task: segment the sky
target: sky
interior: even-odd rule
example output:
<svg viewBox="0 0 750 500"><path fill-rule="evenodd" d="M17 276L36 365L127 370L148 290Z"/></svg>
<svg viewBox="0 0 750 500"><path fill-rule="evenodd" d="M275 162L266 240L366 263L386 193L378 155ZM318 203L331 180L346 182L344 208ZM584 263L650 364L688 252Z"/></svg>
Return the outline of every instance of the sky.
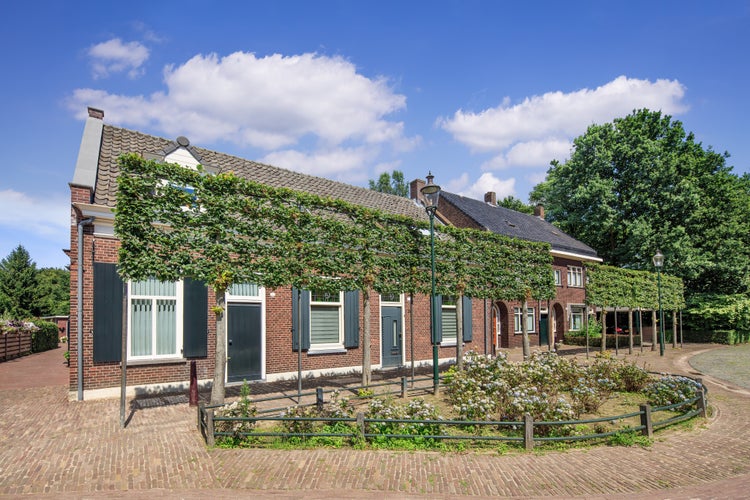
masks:
<svg viewBox="0 0 750 500"><path fill-rule="evenodd" d="M738 175L750 171L750 144L747 125L750 114L750 0L698 1L444 1L440 0L242 1L17 1L2 0L0 104L0 145L6 158L0 165L0 259L22 244L38 267L66 267L71 219L69 193L88 105L104 110L104 122L170 139L186 135L193 145L364 187L383 172L402 171L407 181L433 173L441 189L479 199L489 191L527 201L530 190L544 179L551 160L566 161L574 139L593 124L602 124L645 107L678 119L707 148L731 154L727 162Z"/></svg>

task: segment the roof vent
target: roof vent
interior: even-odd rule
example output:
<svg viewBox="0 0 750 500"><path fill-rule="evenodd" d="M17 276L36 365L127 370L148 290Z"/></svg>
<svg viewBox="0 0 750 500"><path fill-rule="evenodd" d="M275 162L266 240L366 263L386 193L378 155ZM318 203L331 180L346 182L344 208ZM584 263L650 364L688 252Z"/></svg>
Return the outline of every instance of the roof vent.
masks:
<svg viewBox="0 0 750 500"><path fill-rule="evenodd" d="M187 147L191 144L190 143L189 139L183 136L179 136L176 140L177 144L183 147Z"/></svg>

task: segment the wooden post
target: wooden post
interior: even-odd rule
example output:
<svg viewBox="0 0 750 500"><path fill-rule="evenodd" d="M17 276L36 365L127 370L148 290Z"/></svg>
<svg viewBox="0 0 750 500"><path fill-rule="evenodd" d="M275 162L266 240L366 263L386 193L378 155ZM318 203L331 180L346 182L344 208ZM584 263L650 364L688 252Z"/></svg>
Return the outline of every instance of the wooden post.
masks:
<svg viewBox="0 0 750 500"><path fill-rule="evenodd" d="M651 406L648 404L640 404L640 417L641 425L645 427L642 431L642 435L646 436L649 438L653 438L653 425L651 417Z"/></svg>
<svg viewBox="0 0 750 500"><path fill-rule="evenodd" d="M364 413L360 412L358 412L356 416L356 424L357 428L359 431L360 438L364 441L365 439L365 435L364 437L365 432Z"/></svg>
<svg viewBox="0 0 750 500"><path fill-rule="evenodd" d="M524 414L524 443L526 451L530 451L533 449L534 445L533 419L530 414Z"/></svg>
<svg viewBox="0 0 750 500"><path fill-rule="evenodd" d="M191 359L190 364L190 376L189 399L189 406L197 406L199 398L198 396L197 375L196 361Z"/></svg>
<svg viewBox="0 0 750 500"><path fill-rule="evenodd" d="M406 398L407 396L407 377L401 377L401 398Z"/></svg>
<svg viewBox="0 0 750 500"><path fill-rule="evenodd" d="M705 391L703 386L703 382L702 378L696 378L695 380L701 385L698 403L698 409L700 410L700 414L702 418L706 418L707 414L707 402L705 396Z"/></svg>
<svg viewBox="0 0 750 500"><path fill-rule="evenodd" d="M316 406L319 412L323 411L324 403L324 397L323 388L321 387L317 387L316 390Z"/></svg>

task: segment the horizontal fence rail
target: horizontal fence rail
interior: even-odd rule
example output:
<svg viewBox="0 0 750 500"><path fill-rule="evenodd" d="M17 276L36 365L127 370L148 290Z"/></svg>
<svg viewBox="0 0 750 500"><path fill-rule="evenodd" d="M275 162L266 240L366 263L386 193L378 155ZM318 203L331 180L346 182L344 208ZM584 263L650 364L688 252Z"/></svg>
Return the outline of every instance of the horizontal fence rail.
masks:
<svg viewBox="0 0 750 500"><path fill-rule="evenodd" d="M267 414L288 409L288 407L257 410L258 415L253 417L230 417L216 415L216 411L227 405L208 406L201 404L198 408L198 426L208 445L213 446L218 438L229 437L278 438L301 438L325 437L348 439L354 441L373 441L385 438L396 439L522 443L527 450L531 450L536 442L553 442L603 439L624 432L637 432L651 438L655 429L661 429L697 416L706 417L708 390L700 379L694 379L701 384L701 390L697 396L668 406L653 407L643 403L637 411L619 415L579 420L553 421L534 421L528 414L523 421L427 420L366 418L361 412L354 417L307 417L271 416ZM348 424L352 429L347 432L294 432L253 430L248 432L216 431L217 424L223 422L256 424L262 422ZM640 425L614 431L580 435L556 435L548 429L565 426L613 422L639 416ZM398 394L405 398L410 392L403 378L401 384L387 382L365 386L325 390L321 388L300 394L307 397L316 396L315 402L298 406L322 406L325 393L348 392L359 396L360 391L380 387L400 385L399 390L385 391L377 395ZM372 424L402 424L416 428L437 426L441 429L453 429L457 434L380 433L368 431ZM662 420L655 420L655 414L678 411L687 407L686 411ZM253 403L289 399L290 395L252 399ZM487 434L487 430L508 429L518 435ZM544 435L537 430L545 427L550 435ZM412 385L411 391L425 391L424 387L419 388ZM425 377L419 380L432 383L432 377ZM373 397L369 395L361 398Z"/></svg>

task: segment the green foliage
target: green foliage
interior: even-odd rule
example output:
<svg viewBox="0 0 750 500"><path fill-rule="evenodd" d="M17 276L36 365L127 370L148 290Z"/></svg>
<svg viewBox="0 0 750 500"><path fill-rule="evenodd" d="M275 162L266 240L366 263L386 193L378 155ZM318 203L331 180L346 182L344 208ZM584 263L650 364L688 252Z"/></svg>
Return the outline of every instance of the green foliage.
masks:
<svg viewBox="0 0 750 500"><path fill-rule="evenodd" d="M38 285L35 293L36 297L35 303L37 310L36 314L40 316L64 316L69 314L70 306L70 273L67 269L51 268L43 268L38 271L37 275Z"/></svg>
<svg viewBox="0 0 750 500"><path fill-rule="evenodd" d="M683 316L686 329L694 331L714 331L729 330L750 331L750 296L739 295L694 294L688 301L688 310Z"/></svg>
<svg viewBox="0 0 750 500"><path fill-rule="evenodd" d="M257 415L257 409L250 396L250 387L245 379L240 391L240 397L237 401L225 406L214 414L218 417L225 417L237 419L229 421L217 421L215 424L215 432L229 433L229 436L222 438L237 444L247 439L246 434L251 433L256 425L256 420L250 420Z"/></svg>
<svg viewBox="0 0 750 500"><path fill-rule="evenodd" d="M17 319L24 319L36 315L35 304L35 296L37 285L37 273L36 264L32 261L28 252L23 246L19 245L5 258L0 263L0 303L4 308L0 313Z"/></svg>
<svg viewBox="0 0 750 500"><path fill-rule="evenodd" d="M408 198L409 195L408 188L404 179L404 175L400 170L395 170L390 174L385 172L380 175L377 181L369 180L369 189L380 192Z"/></svg>
<svg viewBox="0 0 750 500"><path fill-rule="evenodd" d="M175 165L147 161L135 155L125 155L119 159L118 196L115 214L115 232L121 240L119 270L125 278L140 279L152 276L170 282L188 276L208 283L218 290L232 283L253 282L266 287L291 286L333 293L343 290L366 290L371 288L380 293L430 293L428 223L367 209L341 201L255 183L230 174L207 175ZM535 299L551 298L555 293L548 245L509 238L489 232L440 226L436 230L437 292L448 296L461 287L465 295L478 298L515 299L529 295ZM190 194L181 186L192 186Z"/></svg>
<svg viewBox="0 0 750 500"><path fill-rule="evenodd" d="M366 433L378 434L371 440L374 447L390 446L395 443L406 444L411 447L417 447L437 444L433 438L410 438L408 442L404 442L397 437L392 437L387 435L431 436L443 434L442 426L437 422L426 423L418 421L438 421L442 419L437 409L420 398L414 399L403 405L394 403L392 399L377 398L370 401L365 418L385 420L381 422L366 422ZM398 420L411 420L404 423Z"/></svg>
<svg viewBox="0 0 750 500"><path fill-rule="evenodd" d="M508 195L501 200L497 202L498 206L506 208L523 213L530 214L534 214L534 207L525 203L521 200L511 195Z"/></svg>
<svg viewBox="0 0 750 500"><path fill-rule="evenodd" d="M58 328L56 324L51 322L39 320L32 321L37 328L37 330L32 333L32 352L41 352L56 348L58 347L59 337Z"/></svg>
<svg viewBox="0 0 750 500"><path fill-rule="evenodd" d="M659 247L665 255L665 272L683 279L689 294L704 292L725 294L746 293L750 288L750 183L750 175L737 176L725 164L728 155L704 149L691 133L686 133L681 123L657 112L644 109L602 125L593 125L581 136L575 139L573 154L565 163L553 161L545 181L534 189L530 200L545 204L549 219L564 231L596 249L600 257L614 266L636 269L652 269L651 257Z"/></svg>
<svg viewBox="0 0 750 500"><path fill-rule="evenodd" d="M626 447L638 446L646 448L651 446L653 444L653 440L633 430L625 430L616 433L609 438L609 444L612 446L628 446Z"/></svg>
<svg viewBox="0 0 750 500"><path fill-rule="evenodd" d="M586 300L588 304L603 307L641 308L654 310L658 308L658 278L657 273L620 268L593 263L586 263L586 276L588 281L586 287ZM662 307L667 310L678 310L685 307L684 290L682 279L662 274L661 278Z"/></svg>

